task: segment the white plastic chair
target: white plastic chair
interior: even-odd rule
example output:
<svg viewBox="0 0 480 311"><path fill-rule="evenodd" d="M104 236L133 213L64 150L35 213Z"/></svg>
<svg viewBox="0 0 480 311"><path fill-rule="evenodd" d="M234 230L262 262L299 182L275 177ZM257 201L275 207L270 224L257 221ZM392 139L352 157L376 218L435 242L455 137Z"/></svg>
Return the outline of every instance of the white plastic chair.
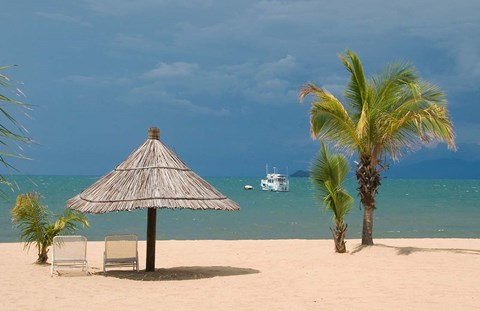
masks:
<svg viewBox="0 0 480 311"><path fill-rule="evenodd" d="M127 235L113 235L105 237L105 248L104 257L103 272L106 273L107 267L127 267L132 266L132 268L138 272L139 271L138 254L138 240L137 236L133 234Z"/></svg>
<svg viewBox="0 0 480 311"><path fill-rule="evenodd" d="M53 276L54 270L59 267L70 268L77 268L81 267L84 272L88 275L88 265L86 257L87 242L87 238L83 236L54 236L52 247L53 245L51 264L51 276Z"/></svg>

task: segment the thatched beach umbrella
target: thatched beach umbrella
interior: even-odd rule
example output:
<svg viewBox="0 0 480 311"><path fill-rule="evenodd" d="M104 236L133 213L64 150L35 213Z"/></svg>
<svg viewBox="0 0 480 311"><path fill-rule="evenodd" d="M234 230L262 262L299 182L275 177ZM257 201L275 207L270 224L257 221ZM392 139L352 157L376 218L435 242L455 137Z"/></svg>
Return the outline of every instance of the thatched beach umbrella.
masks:
<svg viewBox="0 0 480 311"><path fill-rule="evenodd" d="M155 271L156 214L156 208L175 208L201 210L211 209L216 210L239 210L238 204L229 199L196 174L181 161L176 154L160 141L159 128L150 128L148 140L131 154L128 158L113 170L76 196L67 201L67 207L78 212L97 214L119 211L131 211L135 209L148 208L146 271Z"/></svg>

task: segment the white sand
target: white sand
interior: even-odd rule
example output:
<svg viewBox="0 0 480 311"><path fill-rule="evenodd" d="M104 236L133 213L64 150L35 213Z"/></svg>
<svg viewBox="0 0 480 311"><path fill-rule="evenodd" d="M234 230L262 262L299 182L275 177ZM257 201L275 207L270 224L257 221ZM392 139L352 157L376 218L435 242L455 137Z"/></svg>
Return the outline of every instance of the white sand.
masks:
<svg viewBox="0 0 480 311"><path fill-rule="evenodd" d="M350 252L346 254L335 254L331 240L269 240L247 241L157 241L156 264L158 271L153 273L124 271L120 272L111 271L106 278L101 272L102 266L103 242L88 242L89 276L73 270L64 270L50 278L50 267L31 264L36 260L35 248L26 253L18 243L0 243L0 284L1 310L257 310L480 310L480 239L386 239L376 241L376 246L361 248L358 240L349 240L347 246ZM145 242L139 242L141 269L145 269Z"/></svg>

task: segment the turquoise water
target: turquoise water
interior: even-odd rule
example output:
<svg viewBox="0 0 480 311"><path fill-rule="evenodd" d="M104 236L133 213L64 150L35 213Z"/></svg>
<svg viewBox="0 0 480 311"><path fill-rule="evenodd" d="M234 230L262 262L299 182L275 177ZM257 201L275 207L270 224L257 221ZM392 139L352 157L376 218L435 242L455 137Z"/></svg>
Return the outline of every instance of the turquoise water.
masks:
<svg viewBox="0 0 480 311"><path fill-rule="evenodd" d="M274 193L261 191L259 186L260 178L233 178L215 177L206 179L221 192L241 205L240 212L178 210L162 209L157 212L157 239L273 239L296 238L307 239L330 238L331 213L325 210L316 199L308 178L290 178L291 191L287 193ZM374 215L374 238L480 238L480 180L415 180L383 179L377 199L377 209ZM0 199L0 242L18 242L18 231L12 226L9 213L17 194L33 191L40 193L44 203L55 213L61 213L66 201L93 183L98 177L86 176L16 176L9 178L16 183L14 191L4 188L7 195L6 199ZM106 235L120 233L136 233L140 239L145 239L146 227L146 209L132 212L111 213L100 215L88 215L92 227L79 231L90 240L102 240ZM345 220L348 224L347 238L357 238L361 237L362 213L356 193L354 180L349 180L346 186L357 201ZM255 189L251 191L245 191L242 187L246 184L254 185Z"/></svg>

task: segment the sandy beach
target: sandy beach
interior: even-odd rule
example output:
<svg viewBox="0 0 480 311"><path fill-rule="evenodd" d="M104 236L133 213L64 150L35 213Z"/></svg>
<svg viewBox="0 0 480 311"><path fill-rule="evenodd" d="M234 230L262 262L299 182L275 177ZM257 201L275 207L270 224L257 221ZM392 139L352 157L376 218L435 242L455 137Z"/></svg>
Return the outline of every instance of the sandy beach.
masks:
<svg viewBox="0 0 480 311"><path fill-rule="evenodd" d="M360 240L347 240L348 254L335 254L331 240L261 240L227 241L156 241L156 272L111 271L105 276L101 273L104 242L88 242L87 256L89 263L89 275L73 270L63 270L50 277L50 266L33 265L36 258L35 249L25 252L21 243L0 243L0 295L2 299L2 310L480 310L480 239L377 239L373 247L360 247ZM145 241L139 243L140 269L145 269Z"/></svg>

